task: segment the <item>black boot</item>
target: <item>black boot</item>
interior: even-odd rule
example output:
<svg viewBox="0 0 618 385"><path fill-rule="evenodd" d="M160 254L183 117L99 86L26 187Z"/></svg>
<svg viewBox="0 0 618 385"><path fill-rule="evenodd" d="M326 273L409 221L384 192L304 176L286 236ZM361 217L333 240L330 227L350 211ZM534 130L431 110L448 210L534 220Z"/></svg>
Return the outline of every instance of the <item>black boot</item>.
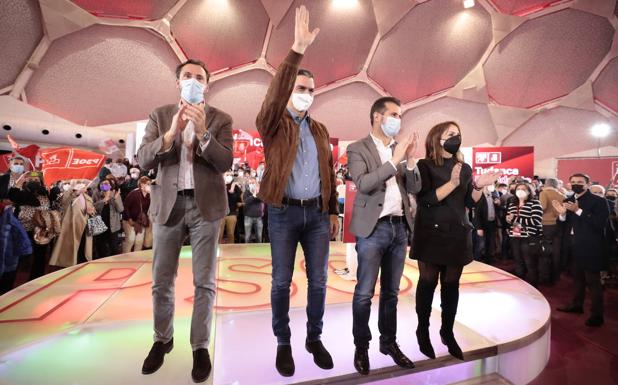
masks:
<svg viewBox="0 0 618 385"><path fill-rule="evenodd" d="M431 307L436 284L431 282L427 282L419 279L416 292L416 310L418 321L418 326L416 332L417 340L419 345L419 349L423 354L432 359L436 358L435 354L429 335L429 323L432 307Z"/></svg>
<svg viewBox="0 0 618 385"><path fill-rule="evenodd" d="M453 283L442 283L441 288L442 327L441 325L440 334L442 341L448 348L449 353L454 357L464 361L463 353L456 340L455 339L453 331L459 297L459 285L458 281Z"/></svg>

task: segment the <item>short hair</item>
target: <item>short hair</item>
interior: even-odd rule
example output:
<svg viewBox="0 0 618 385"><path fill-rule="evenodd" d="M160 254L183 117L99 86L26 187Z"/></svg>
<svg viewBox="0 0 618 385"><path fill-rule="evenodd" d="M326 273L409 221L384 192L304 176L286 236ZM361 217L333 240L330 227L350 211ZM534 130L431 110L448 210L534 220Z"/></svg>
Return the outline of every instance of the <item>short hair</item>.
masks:
<svg viewBox="0 0 618 385"><path fill-rule="evenodd" d="M151 182L151 180L150 178L146 176L143 176L139 178L138 183L140 185L145 184Z"/></svg>
<svg viewBox="0 0 618 385"><path fill-rule="evenodd" d="M208 83L210 77L210 73L207 68L204 62L201 61L196 59L189 59L184 62L180 64L176 67L175 73L177 79L180 79L181 72L183 67L188 64L198 65L203 68L206 74L206 82Z"/></svg>
<svg viewBox="0 0 618 385"><path fill-rule="evenodd" d="M508 187L507 184L503 183L499 183L498 186L498 188Z"/></svg>
<svg viewBox="0 0 618 385"><path fill-rule="evenodd" d="M605 195L606 191L604 187L603 186L598 184L595 184L591 186L590 187L591 190L593 187L600 188L603 195Z"/></svg>
<svg viewBox="0 0 618 385"><path fill-rule="evenodd" d="M113 160L112 158L108 158L105 160L105 164L110 164L114 161Z"/></svg>
<svg viewBox="0 0 618 385"><path fill-rule="evenodd" d="M574 177L581 177L585 179L587 184L590 183L590 178L587 174L581 173L575 173L569 177L569 181Z"/></svg>
<svg viewBox="0 0 618 385"><path fill-rule="evenodd" d="M298 70L297 75L298 76L304 76L309 78L314 79L314 74L310 71L302 68Z"/></svg>
<svg viewBox="0 0 618 385"><path fill-rule="evenodd" d="M374 120L373 116L375 112L379 112L380 113L384 111L386 103L390 102L396 104L397 106L401 106L401 101L398 99L394 97L386 96L388 97L382 97L376 100L373 104L370 111L370 118L371 124L373 127Z"/></svg>
<svg viewBox="0 0 618 385"><path fill-rule="evenodd" d="M559 184L558 180L554 178L547 178L545 182L545 185L549 187L555 188L557 189Z"/></svg>
<svg viewBox="0 0 618 385"><path fill-rule="evenodd" d="M25 161L26 161L24 157L19 155L15 155L10 158L9 162L13 162L15 160L20 160L25 163Z"/></svg>

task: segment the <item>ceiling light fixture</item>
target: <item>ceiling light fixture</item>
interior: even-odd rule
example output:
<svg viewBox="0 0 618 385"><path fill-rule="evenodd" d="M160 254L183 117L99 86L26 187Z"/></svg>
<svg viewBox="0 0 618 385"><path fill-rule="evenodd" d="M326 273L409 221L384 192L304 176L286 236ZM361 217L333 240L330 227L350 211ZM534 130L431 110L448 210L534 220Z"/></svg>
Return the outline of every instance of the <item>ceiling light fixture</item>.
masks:
<svg viewBox="0 0 618 385"><path fill-rule="evenodd" d="M465 9L471 8L475 6L475 0L463 0L463 5Z"/></svg>
<svg viewBox="0 0 618 385"><path fill-rule="evenodd" d="M606 137L610 134L611 128L609 124L605 123L600 123L593 126L590 131L591 135L598 138L602 138Z"/></svg>

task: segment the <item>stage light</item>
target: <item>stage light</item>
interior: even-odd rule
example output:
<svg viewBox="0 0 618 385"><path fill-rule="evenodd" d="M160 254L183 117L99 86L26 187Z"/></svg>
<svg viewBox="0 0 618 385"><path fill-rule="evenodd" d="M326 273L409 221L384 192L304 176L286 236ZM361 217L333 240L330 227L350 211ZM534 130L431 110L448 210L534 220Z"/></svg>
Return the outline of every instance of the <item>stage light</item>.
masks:
<svg viewBox="0 0 618 385"><path fill-rule="evenodd" d="M465 9L471 8L475 6L475 0L463 0L463 5Z"/></svg>
<svg viewBox="0 0 618 385"><path fill-rule="evenodd" d="M359 1L357 0L332 0L332 5L337 8L340 9L351 9L359 6Z"/></svg>
<svg viewBox="0 0 618 385"><path fill-rule="evenodd" d="M598 138L602 138L606 137L610 134L611 128L609 124L605 123L600 123L593 126L590 131L591 135Z"/></svg>

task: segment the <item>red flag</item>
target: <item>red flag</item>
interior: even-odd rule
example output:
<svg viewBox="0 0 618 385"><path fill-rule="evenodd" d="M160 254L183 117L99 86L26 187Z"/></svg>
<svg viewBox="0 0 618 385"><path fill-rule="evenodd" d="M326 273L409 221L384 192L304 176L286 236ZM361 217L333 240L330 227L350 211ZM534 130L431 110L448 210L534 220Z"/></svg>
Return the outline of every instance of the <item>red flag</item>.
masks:
<svg viewBox="0 0 618 385"><path fill-rule="evenodd" d="M95 179L105 160L105 155L73 148L65 147L57 148L46 149L41 151L41 157L43 161L42 169L46 185L49 186L58 180L81 179Z"/></svg>

